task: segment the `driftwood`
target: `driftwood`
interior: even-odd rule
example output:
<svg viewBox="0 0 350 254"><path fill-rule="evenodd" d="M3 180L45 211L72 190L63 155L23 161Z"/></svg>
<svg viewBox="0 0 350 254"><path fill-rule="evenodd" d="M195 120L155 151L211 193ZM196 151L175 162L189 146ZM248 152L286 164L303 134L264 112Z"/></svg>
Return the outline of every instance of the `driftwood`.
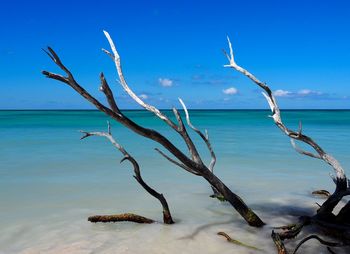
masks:
<svg viewBox="0 0 350 254"><path fill-rule="evenodd" d="M300 154L323 160L325 162L333 168L335 174L332 178L336 186L335 191L327 197L326 201L322 204L313 217L306 218L304 217L301 222L281 233L276 233L273 231L272 237L278 249L278 253L286 253L286 250L281 242L284 239L295 238L305 225L314 224L318 225L325 231L333 236L341 239L341 246L350 244L350 201L344 206L337 215L332 214L334 209L342 199L344 197L350 194L349 180L347 178L344 170L336 159L319 146L311 137L303 134L301 121L299 123L299 127L298 131L294 131L285 126L282 120L281 113L277 103L277 101L269 87L258 79L251 73L237 64L234 57L232 45L228 37L229 53L224 52L229 62L225 67L231 68L241 73L247 77L257 85L264 90L263 94L267 101L272 112L271 117L278 128L286 135L290 138L292 147ZM315 152L306 151L297 146L296 141L300 141L311 147ZM319 238L309 236L302 240L298 246L299 247L308 240L313 238L320 240ZM325 191L322 193L328 195Z"/></svg>
<svg viewBox="0 0 350 254"><path fill-rule="evenodd" d="M49 47L45 51L57 66L64 72L65 76L46 71L41 72L47 77L67 84L99 110L139 135L155 141L168 151L172 156L157 148L155 150L170 162L195 175L203 177L210 185L214 193L212 197L228 201L250 226L261 227L264 223L245 203L241 198L230 190L214 173L214 168L216 161L216 156L210 142L207 130L204 134L191 123L189 113L184 102L179 99L185 114L187 124L204 142L211 156L211 160L206 166L186 128L178 109L172 108L176 119L175 122L155 107L146 103L130 89L124 77L118 52L109 34L103 31L111 47L111 51L102 49L114 62L118 74L119 82L129 96L142 107L155 115L176 131L187 146L187 152L183 152L164 136L155 130L142 127L124 115L119 108L112 92L102 72L100 76L101 83L100 90L105 94L109 107L103 104L78 84L73 75L60 59L54 50ZM321 228L324 233L340 239L339 243L326 241L315 235L308 236L299 242L294 253L306 242L313 238L327 246L328 251L333 252L329 247L338 247L350 244L350 201L343 206L338 214L334 214L334 209L344 197L350 195L349 182L342 167L338 161L324 150L310 137L304 134L300 121L298 131L291 130L283 123L280 110L276 100L270 88L245 69L236 64L230 40L228 39L230 54L225 53L229 61L225 67L233 68L247 77L264 90L263 94L271 108L273 121L282 132L290 138L292 147L300 154L322 160L333 168L336 175L332 177L336 187L332 194L322 190L313 194L326 196L326 200L319 208L314 216L308 217L301 217L299 222L295 224L278 228L279 233L273 230L271 236L280 254L286 254L287 250L284 245L284 240L297 237L304 227L311 224L316 225ZM112 144L120 150L125 156L122 161L129 160L134 166L135 178L146 191L159 200L162 205L164 223L173 223L167 203L163 195L155 191L144 182L141 176L139 166L135 159L128 154L112 137L109 126L108 132L84 132L83 138L91 136L103 136L110 140ZM117 221L130 221L146 223L152 223L153 220L134 214L122 214L120 215L100 215L89 217L90 221L96 222ZM297 146L296 141L305 143L312 148L314 152L306 151ZM231 242L237 242L222 231L218 233Z"/></svg>
<svg viewBox="0 0 350 254"><path fill-rule="evenodd" d="M163 222L166 224L173 224L174 222L172 218L168 204L163 194L159 193L152 188L146 183L144 181L141 175L140 169L139 165L135 159L116 141L112 135L111 131L111 127L109 122L107 122L108 128L108 132L92 132L80 131L84 134L80 139L84 139L91 136L98 136L107 138L125 157L120 161L122 162L126 160L130 161L132 163L134 170L134 177L137 181L149 194L158 199L162 206L163 210ZM132 214L123 214L122 216L118 215L94 216L89 218L89 221L91 221L90 218L99 218L102 222L106 222L110 218L111 222L120 221L124 218L129 221L133 221L141 223L148 223L146 222L141 222L140 218L146 219L144 217ZM148 222L152 220L146 218ZM91 222L97 222L96 220Z"/></svg>
<svg viewBox="0 0 350 254"><path fill-rule="evenodd" d="M103 222L101 223L114 222L119 222L126 221L138 223L150 224L155 222L154 220L138 215L130 213L123 213L125 214L107 215L96 215L88 217L88 221L93 222L91 223Z"/></svg>
<svg viewBox="0 0 350 254"><path fill-rule="evenodd" d="M275 233L273 229L272 232L271 237L276 246L277 250L277 253L280 254L287 254L287 251L283 242L279 234Z"/></svg>
<svg viewBox="0 0 350 254"><path fill-rule="evenodd" d="M217 235L223 236L227 241L236 245L242 246L248 248L255 250L262 250L254 246L246 244L240 241L234 239L230 237L227 233L223 232L218 232Z"/></svg>
<svg viewBox="0 0 350 254"><path fill-rule="evenodd" d="M331 195L327 190L317 190L312 192L313 195L327 198Z"/></svg>
<svg viewBox="0 0 350 254"><path fill-rule="evenodd" d="M136 133L154 141L161 145L176 158L172 158L157 148L159 153L172 163L191 173L202 177L207 180L212 187L214 191L222 195L246 221L250 225L256 227L262 227L264 223L245 203L239 196L231 191L213 172L216 158L210 143L208 135L203 134L191 124L188 112L184 103L180 101L186 113L187 124L192 129L203 139L212 157L209 166L205 165L196 147L188 133L177 109L173 107L173 112L176 118L176 123L174 122L155 107L146 103L131 90L126 81L123 74L120 58L113 41L108 33L103 31L110 45L112 53L104 49L103 50L113 61L117 71L120 84L132 99L145 109L153 113L171 127L174 131L178 133L187 146L189 156L184 153L164 136L158 132L154 130L142 127L124 115L119 109L112 92L103 74L100 75L101 82L101 86L100 90L105 94L109 107L104 105L78 84L73 75L69 70L62 62L54 50L49 47L45 51L55 64L66 74L65 76L47 71L42 71L42 74L49 78L57 80L66 84L73 88L79 94L96 107L97 109Z"/></svg>

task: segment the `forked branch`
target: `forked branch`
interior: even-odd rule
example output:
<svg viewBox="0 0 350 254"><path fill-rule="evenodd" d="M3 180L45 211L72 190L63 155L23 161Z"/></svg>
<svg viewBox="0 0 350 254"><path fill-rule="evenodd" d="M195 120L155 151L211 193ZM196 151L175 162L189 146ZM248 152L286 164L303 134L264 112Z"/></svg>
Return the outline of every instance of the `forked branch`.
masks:
<svg viewBox="0 0 350 254"><path fill-rule="evenodd" d="M146 183L144 181L141 175L140 169L139 165L135 159L118 143L117 142L112 135L110 123L108 121L108 132L91 132L81 131L81 133L85 134L80 139L84 139L91 136L98 136L107 138L112 144L114 146L124 155L124 158L120 161L122 162L126 160L130 161L132 163L134 170L134 177L141 186L151 195L157 199L158 199L162 206L163 210L163 222L166 224L173 224L174 222L172 218L168 204L166 200L163 195L164 194L159 193L152 188Z"/></svg>
<svg viewBox="0 0 350 254"><path fill-rule="evenodd" d="M232 68L246 76L257 85L264 90L263 94L267 101L272 112L272 117L275 123L281 131L291 138L291 143L294 149L300 154L319 159L321 159L332 167L336 175L334 181L336 184L336 188L333 194L328 197L318 210L316 215L312 218L312 222L318 221L324 228L334 228L339 229L340 233L344 232L343 225L346 221L345 217L350 215L350 205L344 206L336 218L332 213L335 207L343 197L350 194L349 183L344 171L339 162L332 156L327 153L311 138L302 133L302 125L300 121L298 131L294 131L285 126L282 120L281 113L276 99L271 90L266 84L262 82L251 73L237 64L234 57L231 41L227 37L230 53L228 54L224 51L229 63L223 67ZM272 236L280 254L281 253L286 253L282 240L286 238L295 237L301 230L305 223L301 223L294 227L290 228L286 231L281 233L273 233ZM295 140L300 141L312 147L316 153L305 151L296 145ZM323 245L328 243L316 236L311 236L304 239L298 246L295 251L306 241L313 238L318 239ZM345 230L348 230L349 228L345 226ZM334 217L337 220L334 222ZM336 246L334 245L328 244L331 246Z"/></svg>
<svg viewBox="0 0 350 254"><path fill-rule="evenodd" d="M211 161L209 165L209 169L212 173L213 172L216 161L216 156L209 139L209 136L207 130L205 130L205 135L191 123L189 113L185 104L181 98L179 98L179 101L182 106L185 113L187 123L189 127L193 130L202 138L206 145L210 153L211 157Z"/></svg>
<svg viewBox="0 0 350 254"><path fill-rule="evenodd" d="M335 180L337 187L335 193L331 195L327 201L323 204L319 210L318 214L328 214L333 211L336 204L340 201L338 193L339 192L345 193L344 192L348 187L348 181L345 174L344 170L341 166L339 162L332 156L324 151L313 139L307 136L302 133L302 126L299 122L299 130L295 132L287 127L285 125L282 120L280 110L276 100L270 88L266 84L262 82L251 73L237 64L234 57L232 46L230 39L227 36L230 52L230 56L224 51L229 61L229 65L224 65L224 67L232 68L246 76L256 84L264 90L263 94L267 101L269 105L272 112L272 117L275 123L285 134L291 138L292 145L298 153L311 157L321 159L332 167L336 175ZM305 151L296 146L294 139L300 141L310 146L315 150L317 154Z"/></svg>
<svg viewBox="0 0 350 254"><path fill-rule="evenodd" d="M280 110L278 106L277 102L270 88L266 84L262 82L258 79L251 73L245 69L236 64L234 57L232 46L229 38L227 36L230 52L229 56L225 51L225 54L229 60L229 64L223 66L226 67L232 68L246 76L265 91L263 94L267 101L269 105L272 112L272 117L276 125L288 136L292 139L296 140L301 141L309 145L317 152L319 156L316 156L322 158L326 162L333 167L334 171L336 172L337 178L341 179L345 179L345 173L343 169L337 160L330 155L325 152L318 144L309 137L303 134L302 133L302 129L300 124L299 127L299 131L296 132L286 127L282 121ZM308 156L315 157L310 153L304 153L299 150L298 152Z"/></svg>
<svg viewBox="0 0 350 254"><path fill-rule="evenodd" d="M131 98L141 106L154 114L169 125L171 127L182 136L189 150L191 156L194 161L199 164L203 164L200 156L192 140L188 134L184 126L178 113L175 108L174 111L175 115L180 125L177 125L170 119L164 114L154 106L146 103L130 89L124 77L122 69L120 56L112 39L107 31L103 31L111 47L112 53L105 49L101 50L111 57L115 64L119 79L119 82Z"/></svg>

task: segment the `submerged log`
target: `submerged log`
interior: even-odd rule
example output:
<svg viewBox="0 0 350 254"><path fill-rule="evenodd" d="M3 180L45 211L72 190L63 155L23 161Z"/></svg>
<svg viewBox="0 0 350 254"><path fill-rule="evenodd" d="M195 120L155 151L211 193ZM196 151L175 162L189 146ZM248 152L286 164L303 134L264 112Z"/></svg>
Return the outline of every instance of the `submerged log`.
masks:
<svg viewBox="0 0 350 254"><path fill-rule="evenodd" d="M119 222L126 221L138 223L150 224L155 222L154 220L138 215L131 213L123 213L125 214L106 215L96 215L88 217L88 221L89 221L93 223L102 222L102 223L113 222Z"/></svg>

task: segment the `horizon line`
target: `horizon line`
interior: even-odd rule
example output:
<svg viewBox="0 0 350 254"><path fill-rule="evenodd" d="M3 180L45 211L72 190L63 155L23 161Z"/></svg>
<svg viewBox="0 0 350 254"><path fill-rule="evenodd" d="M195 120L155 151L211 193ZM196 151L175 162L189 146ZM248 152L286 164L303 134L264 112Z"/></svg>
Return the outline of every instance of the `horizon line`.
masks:
<svg viewBox="0 0 350 254"><path fill-rule="evenodd" d="M0 109L0 111L96 111L101 112L97 109ZM280 108L280 110L295 111L346 111L350 111L350 108L341 108L337 109L337 108L333 109L329 108L302 108L304 109L296 108ZM258 109L260 108L252 109L247 108L237 109L231 109L217 108L207 109L201 108L197 108L195 109L189 109L187 110L194 111L272 111L269 109ZM145 109L120 109L123 111L148 111ZM168 108L166 109L160 109L158 110L165 111L171 111L173 110ZM183 109L178 109L179 111L183 111Z"/></svg>

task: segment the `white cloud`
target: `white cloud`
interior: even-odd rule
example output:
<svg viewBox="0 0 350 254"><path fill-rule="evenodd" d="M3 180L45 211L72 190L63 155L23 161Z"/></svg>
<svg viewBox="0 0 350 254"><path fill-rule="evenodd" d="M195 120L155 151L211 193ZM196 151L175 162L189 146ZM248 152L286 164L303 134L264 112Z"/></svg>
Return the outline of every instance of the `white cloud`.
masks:
<svg viewBox="0 0 350 254"><path fill-rule="evenodd" d="M148 95L144 94L140 94L139 97L142 99L148 99L149 98Z"/></svg>
<svg viewBox="0 0 350 254"><path fill-rule="evenodd" d="M307 89L303 89L298 91L298 95L302 96L317 95L322 95L322 93L318 91L314 91Z"/></svg>
<svg viewBox="0 0 350 254"><path fill-rule="evenodd" d="M236 88L232 87L225 89L222 90L222 91L224 94L229 95L233 95L238 93L238 90Z"/></svg>
<svg viewBox="0 0 350 254"><path fill-rule="evenodd" d="M306 97L319 97L326 94L319 91L316 91L308 89L302 89L296 92L286 91L288 90L277 89L279 90L274 91L273 94L274 96L279 97L299 98Z"/></svg>
<svg viewBox="0 0 350 254"><path fill-rule="evenodd" d="M169 87L173 86L173 80L166 78L159 78L158 81L159 82L161 86L165 87Z"/></svg>
<svg viewBox="0 0 350 254"><path fill-rule="evenodd" d="M292 92L284 90L279 89L273 92L273 94L274 96L279 97L286 97L292 95Z"/></svg>

